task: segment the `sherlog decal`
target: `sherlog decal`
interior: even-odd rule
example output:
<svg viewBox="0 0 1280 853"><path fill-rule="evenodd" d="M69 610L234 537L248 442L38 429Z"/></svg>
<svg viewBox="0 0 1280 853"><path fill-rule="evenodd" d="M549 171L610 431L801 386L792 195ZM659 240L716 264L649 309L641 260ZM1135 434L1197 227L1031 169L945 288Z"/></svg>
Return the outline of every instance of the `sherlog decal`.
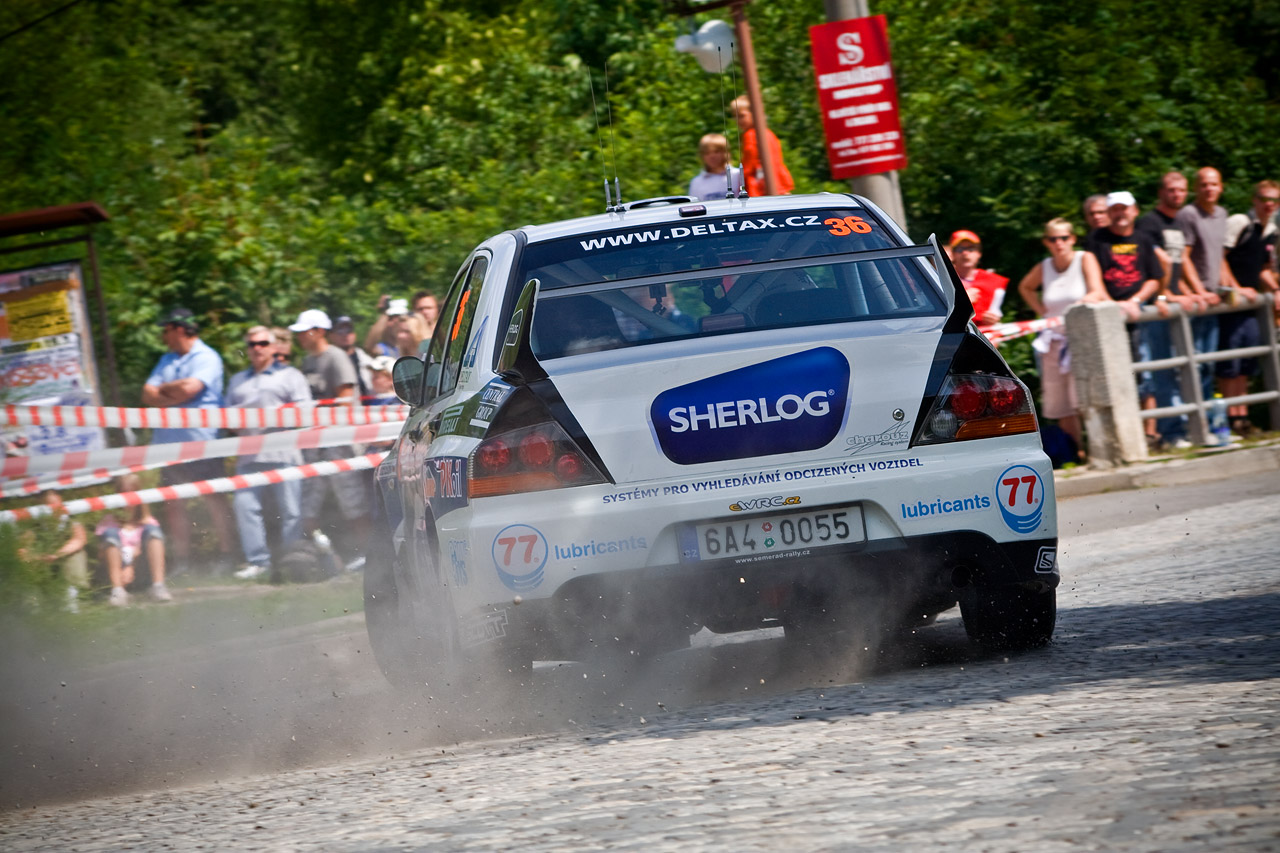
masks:
<svg viewBox="0 0 1280 853"><path fill-rule="evenodd" d="M714 376L661 392L650 406L650 417L659 447L671 462L685 465L817 449L833 441L843 425L851 370L846 357L834 348L820 347Z"/></svg>

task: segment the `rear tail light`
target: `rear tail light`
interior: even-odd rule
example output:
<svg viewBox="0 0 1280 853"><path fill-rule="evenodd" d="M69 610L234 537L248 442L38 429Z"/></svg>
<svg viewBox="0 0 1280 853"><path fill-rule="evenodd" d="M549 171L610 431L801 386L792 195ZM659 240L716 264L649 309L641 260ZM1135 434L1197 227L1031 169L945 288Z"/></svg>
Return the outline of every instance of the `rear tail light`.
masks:
<svg viewBox="0 0 1280 853"><path fill-rule="evenodd" d="M469 492L472 497L487 497L602 483L607 481L557 422L547 421L485 438L471 454L469 461Z"/></svg>
<svg viewBox="0 0 1280 853"><path fill-rule="evenodd" d="M1035 413L1025 386L1016 379L1002 376L972 374L947 376L922 426L916 444L933 444L1033 432L1038 430Z"/></svg>

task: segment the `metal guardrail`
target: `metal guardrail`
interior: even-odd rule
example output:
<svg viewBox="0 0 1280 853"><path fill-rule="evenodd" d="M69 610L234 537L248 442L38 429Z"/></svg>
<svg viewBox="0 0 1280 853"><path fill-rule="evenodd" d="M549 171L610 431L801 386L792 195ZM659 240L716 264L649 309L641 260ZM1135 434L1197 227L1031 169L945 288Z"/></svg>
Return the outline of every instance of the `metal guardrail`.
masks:
<svg viewBox="0 0 1280 853"><path fill-rule="evenodd" d="M1280 352L1274 315L1274 297L1270 294L1260 294L1261 300L1240 305L1218 305L1201 312L1187 313L1178 304L1169 304L1167 317L1154 306L1144 306L1134 323L1166 322L1170 323L1170 336L1175 357L1133 362L1132 369L1135 374L1164 369L1177 369L1183 404L1142 410L1141 417L1147 419L1189 415L1189 437L1194 443L1207 444L1210 434L1207 412L1213 401L1204 401L1198 369L1199 365L1238 358L1255 357L1259 359L1265 391L1223 399L1227 406L1269 402L1270 423L1273 429L1280 425ZM1258 317L1264 343L1258 346L1203 353L1195 352L1191 323L1195 318L1253 311Z"/></svg>

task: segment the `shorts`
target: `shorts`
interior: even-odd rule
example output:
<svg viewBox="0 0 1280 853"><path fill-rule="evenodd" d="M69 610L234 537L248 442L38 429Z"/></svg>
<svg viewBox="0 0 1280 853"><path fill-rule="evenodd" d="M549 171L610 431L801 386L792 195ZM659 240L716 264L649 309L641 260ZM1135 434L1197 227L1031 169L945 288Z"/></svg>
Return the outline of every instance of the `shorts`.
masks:
<svg viewBox="0 0 1280 853"><path fill-rule="evenodd" d="M140 555L125 554L123 549L120 528L112 526L102 530L99 537L104 546L113 546L121 550L124 557L123 565L132 565ZM164 542L164 534L157 523L143 524L141 541L142 545L142 555L145 555L147 545L152 539Z"/></svg>
<svg viewBox="0 0 1280 853"><path fill-rule="evenodd" d="M161 469L160 476L160 486L171 486L200 481L222 478L228 476L224 459L219 457L198 459L167 466Z"/></svg>
<svg viewBox="0 0 1280 853"><path fill-rule="evenodd" d="M1219 316L1219 350L1235 349L1256 346L1262 343L1261 329L1256 311L1223 314ZM1257 375L1259 370L1257 357L1231 359L1218 362L1215 368L1216 376L1223 378L1231 378Z"/></svg>
<svg viewBox="0 0 1280 853"><path fill-rule="evenodd" d="M1042 396L1041 414L1044 418L1054 420L1075 415L1079 407L1074 381L1070 370L1062 370L1061 361L1066 342L1058 337L1052 341L1049 352L1040 357L1041 388Z"/></svg>

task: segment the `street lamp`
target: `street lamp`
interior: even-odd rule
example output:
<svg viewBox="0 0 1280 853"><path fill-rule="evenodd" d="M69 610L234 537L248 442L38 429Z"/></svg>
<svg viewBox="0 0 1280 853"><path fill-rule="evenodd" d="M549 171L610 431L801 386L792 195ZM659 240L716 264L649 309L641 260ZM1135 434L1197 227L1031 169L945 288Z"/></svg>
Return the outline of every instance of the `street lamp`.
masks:
<svg viewBox="0 0 1280 853"><path fill-rule="evenodd" d="M773 195L777 193L777 189L770 148L768 144L768 128L745 8L751 0L665 0L665 5L675 13L690 16L697 12L729 7L733 16L737 45L741 52L744 79L748 100L751 106L767 194ZM685 42L689 49L681 48L682 40L692 38L683 36L677 39L676 49L695 54L702 67L710 73L722 72L718 58L710 67L700 54L708 51L698 37L703 31L699 30L691 42ZM729 62L733 60L732 51L733 43L730 41ZM710 47L710 55L715 56L715 47Z"/></svg>

